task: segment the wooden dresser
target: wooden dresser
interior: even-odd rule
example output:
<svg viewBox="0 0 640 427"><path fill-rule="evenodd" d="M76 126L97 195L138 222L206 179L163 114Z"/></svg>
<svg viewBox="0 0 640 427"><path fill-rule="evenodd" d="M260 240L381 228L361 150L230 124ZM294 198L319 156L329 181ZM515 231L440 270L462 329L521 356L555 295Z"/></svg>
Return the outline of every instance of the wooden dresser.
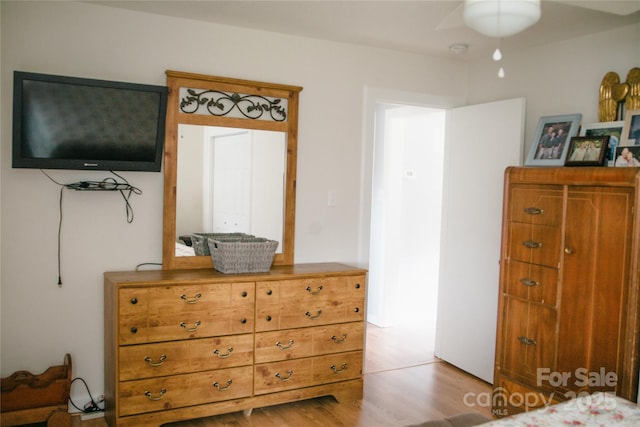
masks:
<svg viewBox="0 0 640 427"><path fill-rule="evenodd" d="M339 264L301 264L273 267L269 273L225 275L211 269L116 272L105 273L105 411L109 426L154 427L170 422L244 410L331 394L339 401L362 399L363 388L364 312L366 271Z"/></svg>
<svg viewBox="0 0 640 427"><path fill-rule="evenodd" d="M638 281L640 230L638 218L640 169L635 168L508 168L505 175L500 281L493 410L495 416L505 416L573 398L583 393L607 391L632 401L637 399L639 351L639 296Z"/></svg>

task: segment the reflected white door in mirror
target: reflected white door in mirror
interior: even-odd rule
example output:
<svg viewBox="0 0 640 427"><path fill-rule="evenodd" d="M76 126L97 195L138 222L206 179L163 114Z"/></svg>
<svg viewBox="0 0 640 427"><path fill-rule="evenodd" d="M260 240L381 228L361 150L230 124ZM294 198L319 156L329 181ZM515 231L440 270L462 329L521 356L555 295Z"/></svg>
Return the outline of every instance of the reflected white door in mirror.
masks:
<svg viewBox="0 0 640 427"><path fill-rule="evenodd" d="M178 240L176 247L176 256L209 255L200 251L201 246L193 244L194 234L203 235L214 233L244 233L262 237L280 242L276 253L282 253L285 197L286 161L286 136L283 132L180 124L178 128L178 140L176 212L176 233Z"/></svg>

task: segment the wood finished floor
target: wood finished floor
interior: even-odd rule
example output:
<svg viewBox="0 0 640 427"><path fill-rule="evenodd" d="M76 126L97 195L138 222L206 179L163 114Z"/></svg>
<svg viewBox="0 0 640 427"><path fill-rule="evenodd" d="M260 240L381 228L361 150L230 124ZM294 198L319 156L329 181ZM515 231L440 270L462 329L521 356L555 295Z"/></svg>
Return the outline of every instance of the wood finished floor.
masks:
<svg viewBox="0 0 640 427"><path fill-rule="evenodd" d="M250 417L246 417L240 412L200 419L168 424L164 427L312 427L400 427L466 412L478 412L490 418L490 408L484 405L490 389L490 385L434 357L430 335L413 327L379 328L369 324L367 328L367 347L364 371L364 399L359 402L338 403L331 396L263 408L254 409ZM74 415L72 427L107 427L104 418L83 421Z"/></svg>

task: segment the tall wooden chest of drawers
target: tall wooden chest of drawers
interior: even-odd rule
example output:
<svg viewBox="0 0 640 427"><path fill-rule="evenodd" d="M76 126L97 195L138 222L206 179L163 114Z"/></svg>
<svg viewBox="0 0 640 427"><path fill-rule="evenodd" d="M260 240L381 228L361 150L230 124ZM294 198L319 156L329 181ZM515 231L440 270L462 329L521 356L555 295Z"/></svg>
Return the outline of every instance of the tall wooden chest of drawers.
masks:
<svg viewBox="0 0 640 427"><path fill-rule="evenodd" d="M363 387L362 370L364 347L364 312L366 271L339 264L302 264L274 267L269 273L226 275L207 269L105 273L105 389L106 419L110 426L158 426L165 423L237 411L331 394L340 401L361 399Z"/></svg>
<svg viewBox="0 0 640 427"><path fill-rule="evenodd" d="M638 220L640 170L636 168L565 168L508 168L505 175L499 303L493 403L494 416L505 416L597 391L610 392L633 401L637 399L640 332L638 275L640 247L640 224Z"/></svg>

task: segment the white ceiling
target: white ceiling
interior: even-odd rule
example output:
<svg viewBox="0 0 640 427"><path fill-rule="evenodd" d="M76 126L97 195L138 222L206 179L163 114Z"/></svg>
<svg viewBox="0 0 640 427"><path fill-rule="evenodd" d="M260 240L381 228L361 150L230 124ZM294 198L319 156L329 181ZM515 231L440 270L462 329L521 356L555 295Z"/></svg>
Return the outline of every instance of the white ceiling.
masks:
<svg viewBox="0 0 640 427"><path fill-rule="evenodd" d="M453 57L470 61L484 55L490 56L498 40L479 34L465 26L462 19L462 1L410 0L342 1L328 0L282 1L260 0L256 1L240 0L230 1L198 0L121 1L117 0L99 1L87 0L101 5L267 31L430 55ZM542 0L542 17L536 25L501 42L503 53L519 49L578 37L640 22L640 0L568 0ZM467 53L456 55L450 52L449 45L463 43L469 46Z"/></svg>

